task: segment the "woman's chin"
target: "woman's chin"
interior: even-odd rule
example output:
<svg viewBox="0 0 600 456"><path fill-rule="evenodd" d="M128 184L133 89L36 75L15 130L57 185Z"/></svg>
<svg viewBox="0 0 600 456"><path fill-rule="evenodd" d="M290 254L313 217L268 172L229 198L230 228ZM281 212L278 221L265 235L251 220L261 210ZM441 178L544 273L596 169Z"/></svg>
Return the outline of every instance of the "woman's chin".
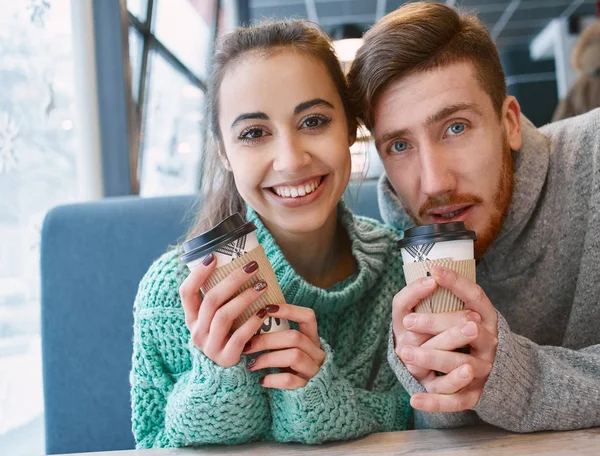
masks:
<svg viewBox="0 0 600 456"><path fill-rule="evenodd" d="M276 236L301 236L313 233L318 233L326 227L333 213L337 209L333 208L327 212L326 210L302 211L302 213L292 214L288 213L284 214L271 212L270 214L257 212L266 227Z"/></svg>
<svg viewBox="0 0 600 456"><path fill-rule="evenodd" d="M284 233L288 233L291 235L299 235L319 232L326 224L328 217L324 217L320 214L315 214L313 218L309 215L301 217L286 217L285 220L281 220L278 224L278 230Z"/></svg>

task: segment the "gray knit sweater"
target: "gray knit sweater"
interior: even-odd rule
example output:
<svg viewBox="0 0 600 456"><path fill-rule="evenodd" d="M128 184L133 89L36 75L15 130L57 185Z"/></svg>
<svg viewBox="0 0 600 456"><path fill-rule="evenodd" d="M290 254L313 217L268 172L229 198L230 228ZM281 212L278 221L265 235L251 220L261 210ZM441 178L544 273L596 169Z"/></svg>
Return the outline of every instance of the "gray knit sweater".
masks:
<svg viewBox="0 0 600 456"><path fill-rule="evenodd" d="M562 430L600 426L600 108L587 114L548 125L538 130L527 120L523 119L523 146L514 154L515 190L509 210L498 238L477 266L477 280L499 313L498 332L499 343L494 364L480 399L472 411L457 413L416 413L415 420L417 428L454 427L481 421L513 431ZM379 202L384 221L399 228L406 228L411 225L385 175L379 184ZM390 337L388 360L402 384L410 395L425 391L395 355Z"/></svg>

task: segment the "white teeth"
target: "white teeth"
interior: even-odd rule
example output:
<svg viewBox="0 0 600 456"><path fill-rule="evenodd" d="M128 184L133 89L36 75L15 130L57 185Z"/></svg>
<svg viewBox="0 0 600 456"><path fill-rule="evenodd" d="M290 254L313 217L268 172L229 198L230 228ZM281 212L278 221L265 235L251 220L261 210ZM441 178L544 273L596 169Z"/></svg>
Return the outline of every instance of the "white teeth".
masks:
<svg viewBox="0 0 600 456"><path fill-rule="evenodd" d="M462 213L462 209L461 209L454 212L447 214L440 214L441 217L446 218L452 218L459 214L461 211Z"/></svg>
<svg viewBox="0 0 600 456"><path fill-rule="evenodd" d="M274 192L281 197L294 198L304 196L313 192L318 188L320 184L319 181L313 181L313 182L299 186L295 187L273 187Z"/></svg>

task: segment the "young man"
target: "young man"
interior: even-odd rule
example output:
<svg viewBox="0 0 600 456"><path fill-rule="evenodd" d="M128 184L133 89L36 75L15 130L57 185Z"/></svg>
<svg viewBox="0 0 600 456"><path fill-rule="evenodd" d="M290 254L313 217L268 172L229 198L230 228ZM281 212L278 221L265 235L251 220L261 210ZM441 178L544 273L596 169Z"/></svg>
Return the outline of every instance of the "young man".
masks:
<svg viewBox="0 0 600 456"><path fill-rule="evenodd" d="M505 79L496 47L482 24L474 16L462 15L439 3L410 3L388 15L367 32L348 77L366 125L372 132L387 172L380 182L380 207L385 221L398 227L463 220L468 229L476 231L477 284L473 284L447 270L432 268L433 279L415 282L398 293L393 302L393 321L388 360L412 398L417 427L451 427L482 421L517 432L600 427L600 160L600 110L538 129L521 115L518 101L506 93ZM467 311L435 315L412 313L413 308L439 286L448 288L465 302ZM470 344L470 355L453 351ZM437 377L435 370L448 374Z"/></svg>

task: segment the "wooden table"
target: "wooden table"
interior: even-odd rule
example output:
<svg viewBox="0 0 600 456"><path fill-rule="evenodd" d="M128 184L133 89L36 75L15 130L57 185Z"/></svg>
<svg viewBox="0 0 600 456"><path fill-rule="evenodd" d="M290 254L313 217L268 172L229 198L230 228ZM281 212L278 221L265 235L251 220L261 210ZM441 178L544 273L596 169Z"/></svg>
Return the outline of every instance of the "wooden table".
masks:
<svg viewBox="0 0 600 456"><path fill-rule="evenodd" d="M521 455L600 455L600 428L565 432L546 432L530 434L514 434L491 427L483 426L448 430L424 430L374 434L357 440L313 446L296 444L259 443L236 446L213 446L196 449L162 449L85 453L94 456L173 456L218 455L263 455L270 456L323 455L362 455L366 454L389 455L404 455L409 454L447 456L482 455L486 456Z"/></svg>

